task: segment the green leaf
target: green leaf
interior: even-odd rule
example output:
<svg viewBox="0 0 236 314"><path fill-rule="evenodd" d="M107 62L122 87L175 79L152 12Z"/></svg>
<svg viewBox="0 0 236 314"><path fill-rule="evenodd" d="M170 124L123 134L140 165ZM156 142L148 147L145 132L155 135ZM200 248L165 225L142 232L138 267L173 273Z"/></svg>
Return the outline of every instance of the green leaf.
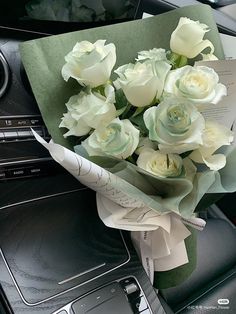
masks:
<svg viewBox="0 0 236 314"><path fill-rule="evenodd" d="M131 117L134 117L142 113L145 109L145 107L137 107L137 108Z"/></svg>
<svg viewBox="0 0 236 314"><path fill-rule="evenodd" d="M105 86L103 85L101 85L97 87L92 89L94 91L100 94L105 97Z"/></svg>
<svg viewBox="0 0 236 314"><path fill-rule="evenodd" d="M131 111L132 107L132 106L129 102L126 107L125 108L125 109L122 114L121 118L124 119L126 118L129 119L131 114L133 113Z"/></svg>
<svg viewBox="0 0 236 314"><path fill-rule="evenodd" d="M169 59L170 61L173 65L177 62L180 57L181 56L173 52L172 51L169 55Z"/></svg>
<svg viewBox="0 0 236 314"><path fill-rule="evenodd" d="M121 115L126 111L127 107L128 106L125 106L120 109L116 111L116 115L119 116Z"/></svg>
<svg viewBox="0 0 236 314"><path fill-rule="evenodd" d="M169 56L169 59L174 69L182 67L186 65L187 63L188 65L188 58L182 55L179 55L173 52L171 52Z"/></svg>
<svg viewBox="0 0 236 314"><path fill-rule="evenodd" d="M115 106L117 110L121 110L119 109L126 107L128 104L128 102L122 89L120 89L115 91L115 100L116 98Z"/></svg>
<svg viewBox="0 0 236 314"><path fill-rule="evenodd" d="M142 136L147 136L148 134L148 130L145 125L143 118L143 113L140 114L135 116L130 117L130 121L137 126L142 134Z"/></svg>
<svg viewBox="0 0 236 314"><path fill-rule="evenodd" d="M126 97L122 89L118 89L120 90L116 90L115 95L116 103L115 101L115 106L117 110L117 116L121 116L122 119L129 118L130 115L129 112L131 108L131 105L126 98Z"/></svg>
<svg viewBox="0 0 236 314"><path fill-rule="evenodd" d="M178 66L179 68L185 66L187 63L188 65L188 58L184 56L180 56L182 57L180 58Z"/></svg>

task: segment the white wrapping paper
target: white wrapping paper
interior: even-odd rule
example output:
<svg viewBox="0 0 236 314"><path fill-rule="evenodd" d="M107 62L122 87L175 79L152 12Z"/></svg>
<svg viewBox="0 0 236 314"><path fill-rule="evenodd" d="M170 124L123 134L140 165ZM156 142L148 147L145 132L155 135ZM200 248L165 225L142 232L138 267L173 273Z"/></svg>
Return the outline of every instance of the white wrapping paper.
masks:
<svg viewBox="0 0 236 314"><path fill-rule="evenodd" d="M186 223L197 229L202 230L205 225L205 221L199 218L183 219L175 213L171 213L161 214L151 209L135 197L135 191L125 191L121 189L122 179L99 166L60 145L56 144L51 141L48 143L35 132L32 130L35 137L50 153L54 160L60 164L77 179L83 184L97 192L96 196L98 213L100 217L106 226L119 229L131 231L131 235L133 242L142 262L143 266L152 282L154 277L154 271L166 271L182 265L188 263L188 258L184 241L191 233L185 226Z"/></svg>

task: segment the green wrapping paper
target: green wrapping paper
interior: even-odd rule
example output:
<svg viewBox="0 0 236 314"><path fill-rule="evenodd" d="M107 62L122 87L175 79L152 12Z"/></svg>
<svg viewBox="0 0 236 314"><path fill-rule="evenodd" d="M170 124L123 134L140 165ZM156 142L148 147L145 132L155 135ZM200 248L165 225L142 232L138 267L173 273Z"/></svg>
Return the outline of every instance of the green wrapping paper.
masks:
<svg viewBox="0 0 236 314"><path fill-rule="evenodd" d="M197 263L197 254L196 250L197 244L197 234L196 230L190 227L189 228L190 232L191 230L191 235L185 240L185 244L187 249L188 255L189 263L168 271L156 272L155 271L154 277L154 281L153 285L159 289L164 289L176 286L180 284L186 280L191 274L196 267Z"/></svg>
<svg viewBox="0 0 236 314"><path fill-rule="evenodd" d="M213 18L210 7L205 5L199 5L195 6L190 6L179 9L157 16L145 19L75 32L43 38L22 43L20 46L21 57L40 110L42 114L44 121L54 142L62 145L67 148L72 149L76 143L76 138L63 138L64 130L58 127L61 121L61 117L66 111L65 104L71 96L78 93L80 88L78 83L70 78L69 82L65 82L61 75L61 69L65 62L64 58L77 42L84 40L94 42L99 39L104 39L109 43L114 43L116 47L117 61L115 68L121 65L129 62L133 62L139 51L154 48L162 48L169 49L169 45L170 35L176 27L180 17L188 17L193 20L197 20L208 25L210 30L204 37L212 42L215 48L214 54L220 59L224 58L223 50L221 44L216 25ZM196 264L196 254L195 235L193 232L192 237L187 239L186 243L189 259L189 263L171 271L156 273L154 283L156 287L165 288L177 285L189 276L194 269Z"/></svg>
<svg viewBox="0 0 236 314"><path fill-rule="evenodd" d="M212 42L215 48L214 54L220 59L224 58L223 50L216 26L209 6L203 5L183 7L182 8L157 16L145 19L75 32L43 38L22 43L20 46L21 57L28 76L39 107L48 130L55 142L71 149L75 143L70 139L63 139L64 130L57 127L60 123L62 115L66 110L65 105L71 95L78 93L79 88L79 84L71 79L67 84L61 76L61 69L65 62L64 58L78 41L87 40L93 42L99 39L106 39L108 43L113 43L116 45L117 61L115 68L126 63L133 62L136 56L138 51L154 48L164 48L169 49L169 45L170 35L176 27L181 16L197 20L208 25L210 30L204 37Z"/></svg>

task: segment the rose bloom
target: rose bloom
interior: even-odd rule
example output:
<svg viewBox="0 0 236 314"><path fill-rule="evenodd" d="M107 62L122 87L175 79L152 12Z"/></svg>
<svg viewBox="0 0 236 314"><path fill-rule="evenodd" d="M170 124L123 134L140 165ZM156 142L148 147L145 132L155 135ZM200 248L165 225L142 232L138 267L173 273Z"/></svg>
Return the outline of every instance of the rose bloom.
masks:
<svg viewBox="0 0 236 314"><path fill-rule="evenodd" d="M158 106L154 106L146 110L143 117L144 118L144 122L149 132L149 138L153 141L157 141L159 150L165 153L176 153L180 154L197 148L202 144L202 135L205 125L205 121L202 115L193 104L184 100L180 100L173 98L168 98L161 102Z"/></svg>
<svg viewBox="0 0 236 314"><path fill-rule="evenodd" d="M166 76L169 71L171 67L167 62L163 61L146 61L142 63L138 62L134 64L127 64L120 67L114 72L120 76L114 83L117 89L121 88L129 102L136 107L142 107L150 105L154 100L159 98L163 91L164 83Z"/></svg>
<svg viewBox="0 0 236 314"><path fill-rule="evenodd" d="M194 161L198 163L204 163L212 170L218 170L222 168L226 165L226 156L221 153L214 153L221 147L226 145L230 145L233 141L233 132L223 125L222 125L216 121L210 121L206 121L205 129L203 135L203 142L198 149L192 152L189 157Z"/></svg>
<svg viewBox="0 0 236 314"><path fill-rule="evenodd" d="M183 168L183 164L182 159L179 155L175 154L166 154L156 150L149 148L146 149L141 151L141 152L137 160L137 165L148 172L153 174L159 177L177 177L181 175Z"/></svg>
<svg viewBox="0 0 236 314"><path fill-rule="evenodd" d="M138 146L136 150L135 149L135 154L140 155L141 151L144 150L151 148L152 149L157 149L158 147L157 142L155 142L151 141L148 137L140 137Z"/></svg>
<svg viewBox="0 0 236 314"><path fill-rule="evenodd" d="M199 22L200 21L194 21L190 19L185 17L181 17L178 24L176 28L173 32L171 36L170 43L170 47L173 52L177 54L182 55L188 58L194 58L206 48L210 48L211 55L214 51L214 47L212 43L208 40L203 38L205 33L209 31L208 26Z"/></svg>
<svg viewBox="0 0 236 314"><path fill-rule="evenodd" d="M97 128L86 140L82 142L82 145L90 156L112 156L121 159L125 159L132 155L136 149L138 145L139 141L139 130L135 128L132 124L128 119L122 120L116 117L111 123L106 126Z"/></svg>
<svg viewBox="0 0 236 314"><path fill-rule="evenodd" d="M63 114L63 117L61 122L59 126L61 128L65 128L69 130L69 131L62 135L65 137L65 138L69 136L81 136L86 134L89 133L89 132L91 128L87 125L77 121L72 115L72 112L68 111L67 113Z"/></svg>
<svg viewBox="0 0 236 314"><path fill-rule="evenodd" d="M176 96L185 98L198 105L206 104L211 103L215 104L219 102L223 96L227 95L227 90L225 86L219 82L219 78L217 73L211 68L204 66L191 66L187 65L183 67L175 70L170 71L166 79L164 90L166 94L172 94Z"/></svg>
<svg viewBox="0 0 236 314"><path fill-rule="evenodd" d="M96 87L100 85L106 84L110 77L111 73L116 61L116 52L115 45L111 43L112 44L105 45L105 40L98 40L93 44L88 41L83 41L76 44L71 52L68 53L65 57L66 64L62 67L62 76L66 82L71 77L77 80L80 85L85 86Z"/></svg>
<svg viewBox="0 0 236 314"><path fill-rule="evenodd" d="M213 54L205 54L201 53L202 61L214 61L219 59Z"/></svg>
<svg viewBox="0 0 236 314"><path fill-rule="evenodd" d="M142 61L140 62L147 60L162 61L169 62L166 56L166 52L165 49L161 48L152 48L154 49L146 50L138 52L138 58L137 56L136 61Z"/></svg>
<svg viewBox="0 0 236 314"><path fill-rule="evenodd" d="M70 131L64 134L64 138L72 135L76 136L80 136L85 135L89 133L91 129L95 129L99 126L109 124L116 116L116 109L114 103L115 101L114 88L108 84L105 88L105 96L95 92L89 92L88 94L82 91L77 95L72 96L66 104L68 111L63 117L59 127L66 128Z"/></svg>

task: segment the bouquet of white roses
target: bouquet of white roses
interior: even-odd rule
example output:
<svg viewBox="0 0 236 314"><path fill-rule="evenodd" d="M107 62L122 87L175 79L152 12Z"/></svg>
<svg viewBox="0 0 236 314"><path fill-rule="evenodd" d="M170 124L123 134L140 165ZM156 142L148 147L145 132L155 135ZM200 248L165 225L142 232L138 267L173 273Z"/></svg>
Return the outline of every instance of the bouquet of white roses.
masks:
<svg viewBox="0 0 236 314"><path fill-rule="evenodd" d="M219 82L219 77L213 69L205 66L192 65L195 57L205 60L217 59L214 54L214 44L204 37L209 30L208 25L181 16L176 28L172 30L169 40L169 49L154 46L150 49L137 52L136 59L129 63L115 67L119 51L112 42L101 39L94 41L83 40L76 43L71 51L67 52L64 65L59 68L56 64L60 56L55 57L55 70L48 71L49 66L42 68L42 73L46 69L50 76L58 81L55 91L59 93L64 79L70 87L62 92L66 102L57 110L64 112L59 123L52 122L51 132L61 127L65 140L73 138L74 152L52 142L47 143L36 135L37 139L49 150L54 159L60 163L84 184L97 191L97 204L99 215L107 226L132 231L132 237L149 277L153 281L155 271L165 271L186 264L189 260L184 241L191 233L184 224L200 229L204 228L205 222L197 217L195 210L198 203L206 193L221 193L236 190L236 184L231 173L236 151L228 149L233 140L233 131L216 121L205 117L204 112L209 105L219 103L227 93L227 88ZM33 79L35 69L28 54L27 59L22 56L34 90L38 77ZM43 94L48 94L47 101L49 105L52 98L42 79L40 87L35 88L37 99ZM52 120L57 113L55 107L45 110ZM44 110L45 101L39 100L40 107ZM24 48L31 52L32 46L30 44ZM51 42L50 38L46 38L44 43ZM34 52L39 52L36 44ZM43 43L42 51L46 50Z"/></svg>
<svg viewBox="0 0 236 314"><path fill-rule="evenodd" d="M71 52L65 57L66 63L62 69L62 75L67 82L70 77L76 80L83 88L77 95L72 95L66 104L67 111L62 119L60 126L69 130L63 136L82 136L86 137L81 144L85 149L89 156L104 156L127 160L137 165L153 175L166 178L185 176L189 169L193 172L196 166L192 163L205 164L210 170L218 170L224 167L226 163L226 158L224 154L215 152L222 146L229 145L233 140L233 132L217 122L205 120L201 111L210 104L217 104L227 93L226 86L220 83L217 73L210 67L186 65L189 58L194 58L206 48L210 47L211 51L207 58L214 58L213 52L214 48L210 41L202 38L208 30L207 25L182 17L176 29L172 34L170 42L171 51L166 51L161 48L154 48L148 51L139 52L135 63L124 64L114 71L118 77L113 83L111 79L111 73L116 61L116 49L114 44L105 44L105 40L99 40L94 43L83 41L76 44Z"/></svg>
<svg viewBox="0 0 236 314"><path fill-rule="evenodd" d="M152 178L154 189L163 178L167 178L171 186L171 179L175 178L173 189L177 189L176 184L176 178L185 178L194 184L194 178L203 174L207 169L218 170L224 167L226 163L226 156L216 151L220 148L233 142L233 132L221 124L213 120L206 120L201 111L209 105L218 103L227 93L226 87L220 83L217 73L209 67L188 65L190 59L197 57L203 50L211 48L208 55L202 55L203 59L218 59L213 55L214 49L213 44L204 38L205 33L209 30L207 25L189 19L181 16L177 27L173 32L170 39L170 51L159 48L139 52L134 63L122 65L113 72L118 76L113 82L110 78L116 62L116 47L113 43L106 44L106 40L98 40L94 43L86 41L78 42L71 51L65 57L66 64L62 67L62 76L67 81L71 77L77 81L82 87L79 93L70 97L66 105L67 110L59 126L68 130L63 137L76 136L82 139L81 145L74 148L80 154L83 147L88 159L94 156L116 158L116 164L119 160L126 160L130 163L139 167L136 171ZM159 213L179 212L178 206L167 204L160 209L156 208ZM141 213L138 217L140 223L150 210ZM103 165L101 157L98 164ZM189 209L189 219L192 213ZM138 182L133 183L137 186Z"/></svg>

